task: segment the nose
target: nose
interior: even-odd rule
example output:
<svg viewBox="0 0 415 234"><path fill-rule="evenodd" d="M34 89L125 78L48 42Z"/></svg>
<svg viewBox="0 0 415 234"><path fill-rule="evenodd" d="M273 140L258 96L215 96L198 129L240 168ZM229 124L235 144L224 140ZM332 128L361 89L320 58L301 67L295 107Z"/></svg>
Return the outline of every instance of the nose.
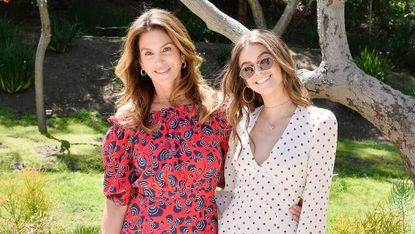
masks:
<svg viewBox="0 0 415 234"><path fill-rule="evenodd" d="M156 54L155 61L157 64L165 62L163 61L165 60L163 55L159 53L160 54Z"/></svg>

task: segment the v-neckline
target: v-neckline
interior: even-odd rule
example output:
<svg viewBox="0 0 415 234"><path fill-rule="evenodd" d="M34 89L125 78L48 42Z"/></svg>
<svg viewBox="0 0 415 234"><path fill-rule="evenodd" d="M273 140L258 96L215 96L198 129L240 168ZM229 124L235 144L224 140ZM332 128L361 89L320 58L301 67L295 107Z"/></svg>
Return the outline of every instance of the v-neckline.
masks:
<svg viewBox="0 0 415 234"><path fill-rule="evenodd" d="M248 131L246 135L248 139L247 138L248 147L245 148L249 149L249 151L252 156L251 155L251 160L253 161L256 166L262 168L264 164L266 164L269 160L271 158L272 154L277 146L278 146L283 138L284 134L285 136L286 134L293 124L292 123L294 119L294 117L298 111L300 107L298 106L297 105L287 125L281 135L272 147L271 150L265 160L260 164L259 165L255 159L255 155L253 151L252 152L251 144L249 136L251 132L255 125L255 124L259 117L263 109L263 106L259 106L261 107L258 107L258 110L254 110L250 115L250 122L248 127L247 130ZM251 116L254 115L256 116Z"/></svg>

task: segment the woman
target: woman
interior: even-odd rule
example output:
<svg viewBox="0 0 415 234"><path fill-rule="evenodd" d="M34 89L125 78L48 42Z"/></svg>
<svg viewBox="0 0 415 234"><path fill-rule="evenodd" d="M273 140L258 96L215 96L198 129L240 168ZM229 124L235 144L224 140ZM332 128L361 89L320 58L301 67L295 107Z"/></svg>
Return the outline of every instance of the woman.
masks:
<svg viewBox="0 0 415 234"><path fill-rule="evenodd" d="M227 149L229 129L223 113L215 109L214 92L203 80L198 69L201 59L196 55L195 47L182 23L168 11L153 9L143 14L133 22L129 29L120 59L116 68L116 74L124 83L124 92L119 104L119 109L116 116L109 119L112 125L106 135L103 146L103 159L105 167L104 177L104 192L107 197L102 226L102 233L217 233L217 219L215 199L215 189L223 183L223 159ZM123 116L132 117L135 128L123 128Z"/></svg>
<svg viewBox="0 0 415 234"><path fill-rule="evenodd" d="M276 35L264 30L253 30L239 39L233 49L230 61L225 71L222 86L225 96L229 97L228 105L230 122L232 129L230 148L225 161L225 187L217 196L217 205L222 212L219 233L325 233L326 227L328 197L335 157L337 134L337 124L335 116L330 111L312 106L306 90L296 74L293 61L286 46ZM301 197L304 199L299 221L294 220L290 213L290 207L299 202Z"/></svg>

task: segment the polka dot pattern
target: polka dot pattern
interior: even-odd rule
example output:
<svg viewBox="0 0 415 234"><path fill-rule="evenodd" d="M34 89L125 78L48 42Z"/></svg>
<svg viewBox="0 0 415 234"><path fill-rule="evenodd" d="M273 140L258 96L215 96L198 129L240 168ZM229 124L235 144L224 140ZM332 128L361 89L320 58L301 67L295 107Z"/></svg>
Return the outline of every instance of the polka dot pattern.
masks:
<svg viewBox="0 0 415 234"><path fill-rule="evenodd" d="M253 127L262 107L258 108L250 114L250 126L240 126L238 132L241 136L242 144L241 155L237 155L241 146L238 142L233 149L229 149L225 163L225 188L216 194L217 204L221 214L220 221L219 233L326 233L327 207L336 149L337 133L337 122L333 113L327 110L315 107L304 107L298 106L282 136L274 146L268 159L260 165L257 164L248 145L249 140L248 133ZM299 222L293 219L288 209L297 203L302 195L304 200ZM241 125L245 125L245 121L241 121Z"/></svg>

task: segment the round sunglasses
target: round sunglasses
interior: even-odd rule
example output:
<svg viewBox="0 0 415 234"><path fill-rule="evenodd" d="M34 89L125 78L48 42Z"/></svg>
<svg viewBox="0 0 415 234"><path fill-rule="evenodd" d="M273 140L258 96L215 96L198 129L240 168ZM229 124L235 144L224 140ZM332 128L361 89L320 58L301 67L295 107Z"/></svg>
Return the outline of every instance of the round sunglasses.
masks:
<svg viewBox="0 0 415 234"><path fill-rule="evenodd" d="M255 73L255 66L256 64L256 68L260 71L264 71L269 69L273 66L275 59L270 56L268 56L258 61L255 65L253 64L245 66L240 69L239 76L244 79L248 79L252 77Z"/></svg>

